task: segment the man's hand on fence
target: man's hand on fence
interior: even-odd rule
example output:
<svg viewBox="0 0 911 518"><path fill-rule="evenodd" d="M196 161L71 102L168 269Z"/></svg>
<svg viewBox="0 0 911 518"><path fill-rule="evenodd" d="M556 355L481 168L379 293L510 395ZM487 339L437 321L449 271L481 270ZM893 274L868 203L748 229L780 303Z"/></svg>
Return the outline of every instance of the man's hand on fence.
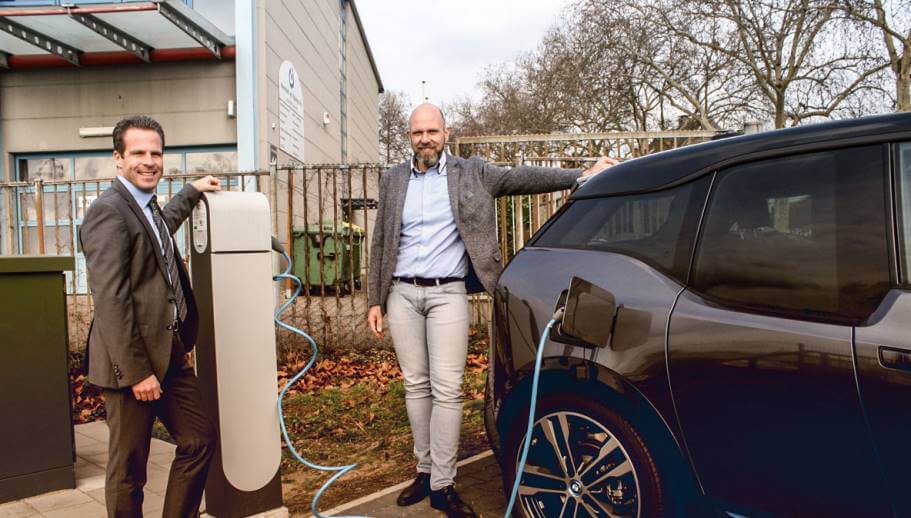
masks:
<svg viewBox="0 0 911 518"><path fill-rule="evenodd" d="M213 176L209 175L204 177L197 180L193 181L191 185L199 192L206 192L221 191L220 180Z"/></svg>
<svg viewBox="0 0 911 518"><path fill-rule="evenodd" d="M594 165L587 169L583 171L581 176L584 177L589 176L602 171L606 169L619 163L617 160L611 158L606 156L602 156Z"/></svg>
<svg viewBox="0 0 911 518"><path fill-rule="evenodd" d="M377 305L369 308L368 315L368 326L376 338L383 338L383 317L381 307Z"/></svg>

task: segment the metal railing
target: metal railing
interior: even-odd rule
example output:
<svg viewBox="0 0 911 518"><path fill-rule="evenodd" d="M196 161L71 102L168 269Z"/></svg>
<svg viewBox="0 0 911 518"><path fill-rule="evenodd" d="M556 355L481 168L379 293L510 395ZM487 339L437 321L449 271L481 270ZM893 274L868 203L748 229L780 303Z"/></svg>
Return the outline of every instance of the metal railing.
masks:
<svg viewBox="0 0 911 518"><path fill-rule="evenodd" d="M312 335L324 347L359 347L372 343L373 339L366 327L369 251L375 217L379 180L383 167L377 164L341 165L319 165L277 167L272 178L271 202L276 233L285 243L298 275L303 283L303 293L291 311L291 321ZM288 343L294 336L281 333L280 344Z"/></svg>
<svg viewBox="0 0 911 518"><path fill-rule="evenodd" d="M632 158L709 140L719 133L714 131L682 131L573 133L520 135L474 136L455 138L453 149L457 155L465 157L477 155L490 161L512 164L519 160L592 157L607 155L622 159Z"/></svg>
<svg viewBox="0 0 911 518"><path fill-rule="evenodd" d="M68 325L71 348L79 349L84 345L93 309L92 297L89 293L84 259L78 241L78 231L88 208L95 199L109 187L113 177L87 180L37 180L33 182L16 182L0 183L0 195L5 223L4 240L0 245L6 255L73 255L76 259L76 271L66 273L66 287L68 295ZM217 174L227 191L258 191L269 175L267 170L241 173ZM163 205L188 182L199 175L176 174L163 177L156 191ZM174 235L184 257L189 257L190 235L185 226Z"/></svg>
<svg viewBox="0 0 911 518"><path fill-rule="evenodd" d="M367 310L367 277L380 175L385 167L378 164L278 166L268 171L216 173L226 190L263 192L270 200L274 233L284 242L305 288L291 311L290 322L312 334L325 347L360 347L376 343L364 324ZM0 183L0 217L4 228L0 249L6 254L43 254L76 255L78 271L67 275L68 306L71 347L79 349L84 344L93 308L83 258L78 243L78 232L88 206L109 186L113 178L84 180L65 180ZM662 133L535 136L475 137L461 139L452 146L464 156L483 149L491 152L491 162L506 166L523 164L556 167L584 167L604 153L624 160L645 153L706 140L711 132L668 132ZM504 197L496 201L498 239L504 263L517 252L568 198L569 191ZM158 196L163 203L199 174L166 175L158 186ZM487 326L491 304L487 294L471 296L472 325ZM190 257L190 233L185 225L175 236L185 258ZM299 346L294 337L281 331L278 340L284 349Z"/></svg>

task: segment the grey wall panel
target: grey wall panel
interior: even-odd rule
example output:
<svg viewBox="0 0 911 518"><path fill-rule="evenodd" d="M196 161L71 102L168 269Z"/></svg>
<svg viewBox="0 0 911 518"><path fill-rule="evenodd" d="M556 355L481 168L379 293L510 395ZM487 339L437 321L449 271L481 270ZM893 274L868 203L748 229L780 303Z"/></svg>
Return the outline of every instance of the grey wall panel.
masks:
<svg viewBox="0 0 911 518"><path fill-rule="evenodd" d="M333 0L305 1L296 0L266 2L265 31L266 58L264 87L266 91L266 140L277 147L279 142L279 129L278 74L282 62L287 60L293 64L301 78L304 100L304 127L305 147L303 160L308 163L338 162L339 158L338 114L339 98L338 67L338 2ZM323 112L329 112L333 122L327 127L322 126ZM279 164L290 162L291 157L279 151Z"/></svg>
<svg viewBox="0 0 911 518"><path fill-rule="evenodd" d="M111 149L110 137L80 138L78 132L80 127L111 127L122 117L139 113L151 115L161 122L166 132L166 143L171 146L236 143L236 125L226 114L227 102L234 98L234 63L189 63L46 70L6 72L0 76L0 120L2 131L4 159L8 164L8 153Z"/></svg>
<svg viewBox="0 0 911 518"><path fill-rule="evenodd" d="M348 4L348 20L352 24L348 32L348 65L347 69L348 81L348 116L349 162L376 162L379 157L378 128L378 92L379 84L373 72L365 45L358 30L353 26L355 19Z"/></svg>

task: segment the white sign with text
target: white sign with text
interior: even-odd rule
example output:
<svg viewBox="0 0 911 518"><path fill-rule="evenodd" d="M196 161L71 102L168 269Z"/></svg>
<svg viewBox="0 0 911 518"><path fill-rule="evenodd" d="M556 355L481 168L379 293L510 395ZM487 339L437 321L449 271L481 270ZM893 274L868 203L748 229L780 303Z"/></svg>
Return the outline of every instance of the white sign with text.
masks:
<svg viewBox="0 0 911 518"><path fill-rule="evenodd" d="M279 148L301 162L304 162L304 105L302 89L300 78L293 64L287 60L280 65L279 78Z"/></svg>

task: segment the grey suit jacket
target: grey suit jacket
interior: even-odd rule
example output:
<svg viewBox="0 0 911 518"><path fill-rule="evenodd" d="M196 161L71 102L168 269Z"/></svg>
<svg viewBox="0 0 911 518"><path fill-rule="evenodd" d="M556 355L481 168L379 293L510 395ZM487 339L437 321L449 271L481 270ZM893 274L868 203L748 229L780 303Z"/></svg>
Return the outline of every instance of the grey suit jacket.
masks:
<svg viewBox="0 0 911 518"><path fill-rule="evenodd" d="M477 157L466 159L447 155L447 180L450 204L460 236L465 245L470 260L469 291L482 291L472 288L475 275L484 290L492 293L502 269L502 260L497 240L497 224L495 214L495 199L500 196L518 194L535 194L571 188L581 173L582 169L566 169L525 166L508 168L494 166ZM385 170L380 178L378 211L370 251L368 306L380 305L385 314L386 301L397 260L404 203L411 171L411 162L407 161Z"/></svg>
<svg viewBox="0 0 911 518"><path fill-rule="evenodd" d="M128 387L154 374L162 381L171 359L175 302L168 280L166 265L153 230L136 201L120 181L114 180L111 186L89 207L79 233L80 242L86 258L89 284L94 299L94 318L87 348L89 381L98 386L109 388ZM188 184L161 210L168 229L176 231L202 195ZM187 318L180 326L180 336L188 351L195 342L197 328L195 303L182 262L178 256L178 267L187 303Z"/></svg>

